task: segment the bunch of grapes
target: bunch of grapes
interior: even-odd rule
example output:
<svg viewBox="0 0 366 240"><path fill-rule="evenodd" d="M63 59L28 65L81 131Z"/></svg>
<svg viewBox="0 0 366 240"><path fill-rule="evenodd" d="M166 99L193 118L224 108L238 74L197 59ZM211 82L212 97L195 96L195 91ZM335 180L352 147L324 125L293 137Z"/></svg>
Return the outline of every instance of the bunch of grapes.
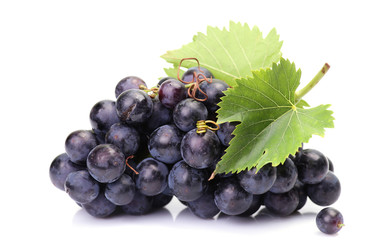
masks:
<svg viewBox="0 0 366 240"><path fill-rule="evenodd" d="M331 160L317 150L300 148L295 156L290 155L283 164L275 167L268 164L258 170L255 168L237 173L217 174L213 179L209 179L217 163L221 158L233 137L232 133L238 123L234 122L222 123L216 130L206 125L208 121L215 122L220 99L229 87L225 82L214 78L208 70L203 68L191 68L186 71L180 80L168 77L160 80L156 87L149 89L141 78L131 76L123 79L116 85L115 92L116 100L104 100L95 104L90 111L91 130L78 130L69 134L65 142L65 152L55 158L51 164L49 172L52 183L58 188L65 191L71 198L91 215L97 217L105 217L122 212L135 215L142 215L167 205L174 196L200 218L212 218L220 212L228 215L251 216L263 205L274 214L286 216L302 208L309 197L311 201L321 206L332 205L338 198L341 190L340 183L334 172ZM193 85L198 86L193 93L188 91Z"/></svg>

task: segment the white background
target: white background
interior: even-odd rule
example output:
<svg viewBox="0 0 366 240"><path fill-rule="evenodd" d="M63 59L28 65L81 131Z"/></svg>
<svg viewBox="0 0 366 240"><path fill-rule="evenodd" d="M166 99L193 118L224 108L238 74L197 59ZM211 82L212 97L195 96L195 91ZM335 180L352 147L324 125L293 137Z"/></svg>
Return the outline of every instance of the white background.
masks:
<svg viewBox="0 0 366 240"><path fill-rule="evenodd" d="M184 206L174 199L164 210L142 217L123 216L109 219L97 219L89 216L68 198L65 193L55 188L50 182L48 174L49 165L55 156L63 152L65 138L70 132L80 129L90 129L89 111L96 102L103 99L114 99L114 87L121 78L130 75L140 76L151 86L155 85L158 78L164 76L163 68L169 66L160 56L168 50L176 49L191 41L194 34L206 31L206 25L222 27L227 26L230 20L248 23L251 27L257 25L265 36L274 26L284 42L282 48L283 56L295 62L302 71L302 85L310 80L326 61L332 66L327 75L305 98L312 106L331 103L335 119L335 129L327 129L325 138L315 137L305 147L319 149L331 158L335 166L335 172L342 184L342 195L333 206L343 213L346 225L337 235L337 239L351 239L364 234L364 209L365 129L364 107L365 75L365 8L361 5L362 1L206 1L61 1L0 1L0 142L0 173L1 195L0 199L1 239L27 239L31 238L72 239L139 239L155 237L162 239L221 239L225 238L286 239L319 239L327 236L319 232L315 224L315 215L322 208L309 202L298 215L287 218L262 218L248 220L234 217L215 220L201 220L184 210Z"/></svg>

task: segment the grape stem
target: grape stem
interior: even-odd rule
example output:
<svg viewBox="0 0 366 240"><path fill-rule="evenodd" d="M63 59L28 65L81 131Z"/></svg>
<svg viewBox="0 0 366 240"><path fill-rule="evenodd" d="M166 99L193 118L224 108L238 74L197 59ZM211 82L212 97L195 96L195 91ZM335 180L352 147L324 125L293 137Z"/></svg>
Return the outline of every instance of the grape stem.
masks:
<svg viewBox="0 0 366 240"><path fill-rule="evenodd" d="M320 81L327 72L329 70L330 66L328 63L325 63L321 70L317 73L313 79L303 88L295 93L295 103L298 103L303 97L304 96Z"/></svg>

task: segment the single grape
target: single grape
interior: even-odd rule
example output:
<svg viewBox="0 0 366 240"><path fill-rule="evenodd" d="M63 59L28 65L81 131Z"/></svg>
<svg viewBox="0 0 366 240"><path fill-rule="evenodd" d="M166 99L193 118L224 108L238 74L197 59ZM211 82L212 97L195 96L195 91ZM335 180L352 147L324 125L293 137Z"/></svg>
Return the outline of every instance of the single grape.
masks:
<svg viewBox="0 0 366 240"><path fill-rule="evenodd" d="M289 158L287 158L283 164L277 166L277 175L276 180L272 186L269 191L273 192L274 193L283 193L288 191L292 189L294 186L296 182L298 175L296 167L293 161Z"/></svg>
<svg viewBox="0 0 366 240"><path fill-rule="evenodd" d="M106 133L112 125L119 122L119 119L117 115L116 110L115 102L114 101L106 100L102 100L104 101L100 101L94 105L90 112L89 116L93 131L97 134L102 134L102 135Z"/></svg>
<svg viewBox="0 0 366 240"><path fill-rule="evenodd" d="M173 193L179 200L184 201L193 201L197 199L202 196L204 192L207 188L208 183L207 182L207 176L205 171L196 169L191 167L186 163L183 160L176 163L171 170L168 177L168 184Z"/></svg>
<svg viewBox="0 0 366 240"><path fill-rule="evenodd" d="M152 157L167 164L173 164L182 159L180 150L181 142L183 137L183 133L174 125L163 125L155 130L150 136L148 143L148 148L150 153Z"/></svg>
<svg viewBox="0 0 366 240"><path fill-rule="evenodd" d="M173 198L173 196L170 192L170 190L168 186L167 186L165 190L161 193L157 195L153 196L152 197L153 201L152 206L153 209L159 209L165 206L169 203L170 203Z"/></svg>
<svg viewBox="0 0 366 240"><path fill-rule="evenodd" d="M132 201L128 204L121 206L122 211L128 214L133 215L141 215L146 214L152 210L153 202L153 197L151 197L144 195L138 191L137 190Z"/></svg>
<svg viewBox="0 0 366 240"><path fill-rule="evenodd" d="M207 69L202 67L190 67L182 76L182 81L189 83L193 82L194 74L195 73L196 73L199 79L203 79L203 77L198 75L203 74L207 79L212 77L213 79L214 77L211 72Z"/></svg>
<svg viewBox="0 0 366 240"><path fill-rule="evenodd" d="M334 174L333 172L329 171L328 172L325 177L321 182L314 184L307 184L307 194L311 200L312 201L316 204L322 206L327 206L332 204L336 202L338 199L340 195L341 191L341 187L339 179Z"/></svg>
<svg viewBox="0 0 366 240"><path fill-rule="evenodd" d="M293 189L292 188L289 192L279 193L267 192L264 197L264 204L268 210L278 215L284 216L288 216L289 215L295 211L299 204L299 195L297 190Z"/></svg>
<svg viewBox="0 0 366 240"><path fill-rule="evenodd" d="M115 181L120 178L124 171L126 166L126 162L125 157L121 150L117 147L111 144L101 144L96 147L92 150L88 156L87 161L87 168L91 175L96 180L101 183L110 183Z"/></svg>
<svg viewBox="0 0 366 240"><path fill-rule="evenodd" d="M147 132L151 133L152 132L159 127L163 125L169 124L173 121L172 114L172 110L167 108L162 104L158 98L159 97L154 97L156 98L152 99L153 105L153 109L152 114L148 120L146 122L144 126L147 131Z"/></svg>
<svg viewBox="0 0 366 240"><path fill-rule="evenodd" d="M131 177L130 176L126 174L122 174L122 176L117 180L111 183L106 184L105 191L104 193L106 198L111 202L116 205L124 205L130 203L133 199L135 192L135 184Z"/></svg>
<svg viewBox="0 0 366 240"><path fill-rule="evenodd" d="M237 176L240 184L247 192L258 195L258 194L262 194L268 191L272 186L276 180L276 176L277 168L272 167L271 164L266 164L266 165L259 169L258 173L256 168L254 166L254 168L240 172Z"/></svg>
<svg viewBox="0 0 366 240"><path fill-rule="evenodd" d="M297 180L294 187L298 192L299 196L299 203L296 209L296 210L300 210L306 204L308 195L307 197L306 185L301 182L302 181Z"/></svg>
<svg viewBox="0 0 366 240"><path fill-rule="evenodd" d="M165 78L161 78L158 83L157 85L158 89L165 81L173 79L174 80L178 80L176 78L170 77L163 77Z"/></svg>
<svg viewBox="0 0 366 240"><path fill-rule="evenodd" d="M316 150L312 149L305 149L302 153L300 158L295 161L296 166L298 170L298 177L301 182L308 184L314 184L320 182L326 175L329 169L329 164L327 158L320 152Z"/></svg>
<svg viewBox="0 0 366 240"><path fill-rule="evenodd" d="M236 127L240 122L226 122L219 125L219 130L217 131L217 135L223 145L227 147L229 146L229 143L234 136L233 134L232 134Z"/></svg>
<svg viewBox="0 0 366 240"><path fill-rule="evenodd" d="M151 115L153 110L153 104L151 98L143 91L135 89L129 89L120 94L116 101L116 108L117 114L121 121L125 123L132 124L138 124L143 123L147 121Z"/></svg>
<svg viewBox="0 0 366 240"><path fill-rule="evenodd" d="M225 82L221 80L217 79L212 79L212 82L204 81L199 84L200 89L207 95L207 99L203 102L209 112L215 112L220 108L217 104L221 101L221 97L225 96L224 95L223 91L227 90L230 86ZM198 98L200 99L204 99L205 97L199 90L198 92Z"/></svg>
<svg viewBox="0 0 366 240"><path fill-rule="evenodd" d="M252 202L253 195L247 192L241 187L236 178L226 178L219 182L216 190L214 193L214 199L217 206L222 212L228 215L237 215L241 214L247 210L248 210Z"/></svg>
<svg viewBox="0 0 366 240"><path fill-rule="evenodd" d="M159 92L158 93L160 102L167 108L172 109L181 101L187 97L187 91L184 84L181 82L175 79L169 79L165 81L164 81L159 88Z"/></svg>
<svg viewBox="0 0 366 240"><path fill-rule="evenodd" d="M316 224L319 230L324 233L329 234L334 234L338 232L344 225L344 222L342 214L337 210L333 208L330 207L322 209L317 215L316 218Z"/></svg>
<svg viewBox="0 0 366 240"><path fill-rule="evenodd" d="M204 192L202 196L197 199L193 201L187 202L187 205L191 212L195 215L201 218L206 219L212 218L220 212L220 211L216 205L214 199L215 184L209 184L208 189Z"/></svg>
<svg viewBox="0 0 366 240"><path fill-rule="evenodd" d="M67 154L70 158L71 161L77 164L85 165L86 160L89 153L92 149L98 145L98 143L96 137L91 131L87 130L78 130L69 134L65 142L65 149Z"/></svg>
<svg viewBox="0 0 366 240"><path fill-rule="evenodd" d="M68 175L66 179L64 187L66 192L67 193L68 193L71 198L78 203L83 204L88 203L94 200L98 195L100 191L99 185L90 175L87 170L82 170L74 172L73 172Z"/></svg>
<svg viewBox="0 0 366 240"><path fill-rule="evenodd" d="M201 169L209 167L215 164L217 160L221 155L221 145L219 140L215 133L211 130L207 129L205 133L197 133L195 129L191 129L183 138L181 144L180 151L184 161L190 166L194 168Z"/></svg>
<svg viewBox="0 0 366 240"><path fill-rule="evenodd" d="M102 191L96 199L89 203L83 204L82 203L83 210L84 208L89 215L99 218L105 218L109 216L115 212L116 210L116 205L115 205L107 199L106 198Z"/></svg>
<svg viewBox="0 0 366 240"><path fill-rule="evenodd" d="M137 175L135 180L137 189L143 194L148 196L152 196L157 195L163 192L167 186L167 178L169 171L167 167L164 163L158 161L152 158L146 158L138 164L136 169L139 174Z"/></svg>
<svg viewBox="0 0 366 240"><path fill-rule="evenodd" d="M116 123L111 126L105 137L105 142L116 146L122 151L125 156L129 156L135 154L138 150L140 146L140 135L138 131L133 127L126 124L120 123Z"/></svg>
<svg viewBox="0 0 366 240"><path fill-rule="evenodd" d="M187 98L178 103L175 107L173 111L173 119L176 126L181 130L185 132L187 132L197 127L196 126L197 121L202 120L206 120L208 113L208 112L205 106L202 102L199 102L191 98Z"/></svg>
<svg viewBox="0 0 366 240"><path fill-rule="evenodd" d="M79 165L75 164L71 161L69 156L65 153L58 155L52 162L49 169L49 174L51 181L55 187L56 186L59 189L64 191L64 185L67 177L69 173L78 171L83 169L84 168Z"/></svg>
<svg viewBox="0 0 366 240"><path fill-rule="evenodd" d="M135 76L128 76L119 81L115 89L115 96L117 99L119 95L123 92L130 89L140 89L140 85L142 85L145 87L147 87L146 83L140 78Z"/></svg>

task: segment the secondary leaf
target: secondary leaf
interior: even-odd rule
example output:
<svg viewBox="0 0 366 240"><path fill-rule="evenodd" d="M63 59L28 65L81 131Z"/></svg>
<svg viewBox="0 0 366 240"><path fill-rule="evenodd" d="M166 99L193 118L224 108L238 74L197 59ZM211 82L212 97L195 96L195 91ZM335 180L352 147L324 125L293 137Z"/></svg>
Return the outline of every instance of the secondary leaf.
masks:
<svg viewBox="0 0 366 240"><path fill-rule="evenodd" d="M284 162L289 153L294 154L303 142L307 142L313 134L324 136L324 128L333 128L333 122L332 111L328 110L330 105L323 105L313 108L304 108L308 104L304 101L299 101L299 103L295 103L295 92L300 82L301 71L296 69L295 65L287 60L281 59L279 64L273 64L272 69L253 71L253 76L237 82L238 85L225 91L225 95L219 104L220 108L218 111L218 123L222 123L228 121L241 121L233 133L235 136L231 141L222 159L217 165L215 173L228 172L236 172L255 167L260 168L269 162L274 166Z"/></svg>
<svg viewBox="0 0 366 240"><path fill-rule="evenodd" d="M207 35L199 33L194 37L192 42L177 50L169 51L161 57L173 65L176 70L179 63L182 58L189 58L193 57L198 59L201 66L206 68L211 71L215 78L220 79L228 83L229 85L234 86L237 79L243 78L252 75L251 71L254 70L271 67L273 62L278 62L281 56L280 50L283 42L279 40L279 36L273 28L265 39L256 25L251 29L245 24L230 22L229 30L210 27L207 28ZM196 61L191 60L182 62L182 67L189 68L197 65ZM176 72L168 71L169 76L173 77L177 76Z"/></svg>

